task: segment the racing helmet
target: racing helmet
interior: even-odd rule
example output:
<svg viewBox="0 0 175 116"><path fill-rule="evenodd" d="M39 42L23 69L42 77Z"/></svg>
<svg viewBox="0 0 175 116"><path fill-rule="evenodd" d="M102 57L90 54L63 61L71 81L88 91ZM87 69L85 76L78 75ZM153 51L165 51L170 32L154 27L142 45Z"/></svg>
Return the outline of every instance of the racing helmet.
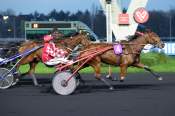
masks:
<svg viewBox="0 0 175 116"><path fill-rule="evenodd" d="M45 35L44 38L44 42L48 42L54 39L53 38L51 35Z"/></svg>

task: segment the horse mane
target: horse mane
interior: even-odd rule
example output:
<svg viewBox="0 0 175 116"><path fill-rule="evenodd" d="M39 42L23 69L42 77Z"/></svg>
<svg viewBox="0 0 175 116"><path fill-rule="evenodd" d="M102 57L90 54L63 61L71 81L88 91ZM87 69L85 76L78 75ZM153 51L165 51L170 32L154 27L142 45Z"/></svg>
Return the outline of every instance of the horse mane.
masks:
<svg viewBox="0 0 175 116"><path fill-rule="evenodd" d="M70 33L67 35L63 36L63 38L67 38L76 36L80 34L85 35L87 35L87 32L83 31L79 32Z"/></svg>
<svg viewBox="0 0 175 116"><path fill-rule="evenodd" d="M153 31L152 30L147 28L148 29L146 29L143 31L136 31L135 35L131 35L127 37L129 41L130 41L134 40L143 35L147 33L152 33Z"/></svg>
<svg viewBox="0 0 175 116"><path fill-rule="evenodd" d="M138 35L131 35L126 38L130 41L137 39Z"/></svg>
<svg viewBox="0 0 175 116"><path fill-rule="evenodd" d="M63 36L63 38L67 38L75 36L79 34L78 32L73 32L75 33L70 33L67 35Z"/></svg>
<svg viewBox="0 0 175 116"><path fill-rule="evenodd" d="M97 45L95 46L102 45L106 45L104 46L109 45L113 45L115 43L104 43L106 42L102 43L103 42L99 43L92 43L88 45L92 46L90 45Z"/></svg>
<svg viewBox="0 0 175 116"><path fill-rule="evenodd" d="M24 42L20 45L23 46L25 46L33 44L41 44L42 42L30 40Z"/></svg>

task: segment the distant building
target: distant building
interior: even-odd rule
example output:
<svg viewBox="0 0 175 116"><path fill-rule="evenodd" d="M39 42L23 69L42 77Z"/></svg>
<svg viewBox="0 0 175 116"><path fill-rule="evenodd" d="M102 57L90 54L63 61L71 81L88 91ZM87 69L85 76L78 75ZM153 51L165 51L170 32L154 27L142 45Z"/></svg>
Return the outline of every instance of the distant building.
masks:
<svg viewBox="0 0 175 116"><path fill-rule="evenodd" d="M55 28L56 28L62 33L65 35L70 35L68 34L79 32L81 30L86 32L89 33L92 41L97 41L98 39L97 35L85 24L79 21L26 21L25 24L25 38L31 40L40 40L43 36L43 35L47 34L52 30Z"/></svg>

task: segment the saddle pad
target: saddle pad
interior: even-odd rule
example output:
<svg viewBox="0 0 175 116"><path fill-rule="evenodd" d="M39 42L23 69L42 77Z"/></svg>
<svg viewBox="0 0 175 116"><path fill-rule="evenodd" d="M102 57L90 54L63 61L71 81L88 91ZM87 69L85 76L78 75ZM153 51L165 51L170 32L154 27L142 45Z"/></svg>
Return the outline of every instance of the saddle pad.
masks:
<svg viewBox="0 0 175 116"><path fill-rule="evenodd" d="M122 45L120 44L114 44L113 46L114 52L117 56L118 55L122 54L123 50L122 49Z"/></svg>

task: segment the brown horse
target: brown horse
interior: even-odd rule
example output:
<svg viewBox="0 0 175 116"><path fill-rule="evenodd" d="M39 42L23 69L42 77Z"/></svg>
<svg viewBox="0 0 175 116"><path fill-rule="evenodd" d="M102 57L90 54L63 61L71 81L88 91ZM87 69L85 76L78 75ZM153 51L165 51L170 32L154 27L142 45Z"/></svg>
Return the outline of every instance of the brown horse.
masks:
<svg viewBox="0 0 175 116"><path fill-rule="evenodd" d="M91 41L89 39L87 35L83 34L77 34L77 35L60 40L55 40L55 42L56 46L63 47L63 48L68 50L68 52L71 52L76 46L80 44L84 46L85 46L89 45ZM38 84L37 80L34 74L36 66L39 62L41 62L42 53L42 49L43 48L39 49L31 54L25 57L19 62L17 66L17 70L18 70L20 66L25 64L29 64L30 68L29 71L21 75L23 76L27 74L29 74L32 78L35 86L39 85ZM19 49L19 53L22 53L29 49L31 49L37 46L43 45L43 43L41 42L29 41L24 43L23 43Z"/></svg>
<svg viewBox="0 0 175 116"><path fill-rule="evenodd" d="M91 44L87 46L84 50L86 50L94 48L101 48L101 49L112 46L111 47L111 49L104 52L94 57L89 61L86 63L94 69L96 78L102 81L110 87L110 89L114 89L113 88L103 77L102 79L100 75L101 73L101 62L112 65L119 66L120 68L120 79L122 82L125 78L127 73L127 68L131 66L135 67L142 68L150 72L157 78L160 80L162 79L159 75L155 73L147 66L146 66L140 62L140 55L142 50L146 44L151 44L157 47L162 48L164 47L164 44L160 39L158 35L152 32L148 32L141 36L136 38L136 39L128 41L129 42L125 41L121 42L121 43L123 47L123 53L120 55L116 55L113 50L113 48L112 50L113 44L101 43L95 44ZM79 57L84 56L85 56L90 53L87 52L82 52ZM83 66L82 68L84 68Z"/></svg>

